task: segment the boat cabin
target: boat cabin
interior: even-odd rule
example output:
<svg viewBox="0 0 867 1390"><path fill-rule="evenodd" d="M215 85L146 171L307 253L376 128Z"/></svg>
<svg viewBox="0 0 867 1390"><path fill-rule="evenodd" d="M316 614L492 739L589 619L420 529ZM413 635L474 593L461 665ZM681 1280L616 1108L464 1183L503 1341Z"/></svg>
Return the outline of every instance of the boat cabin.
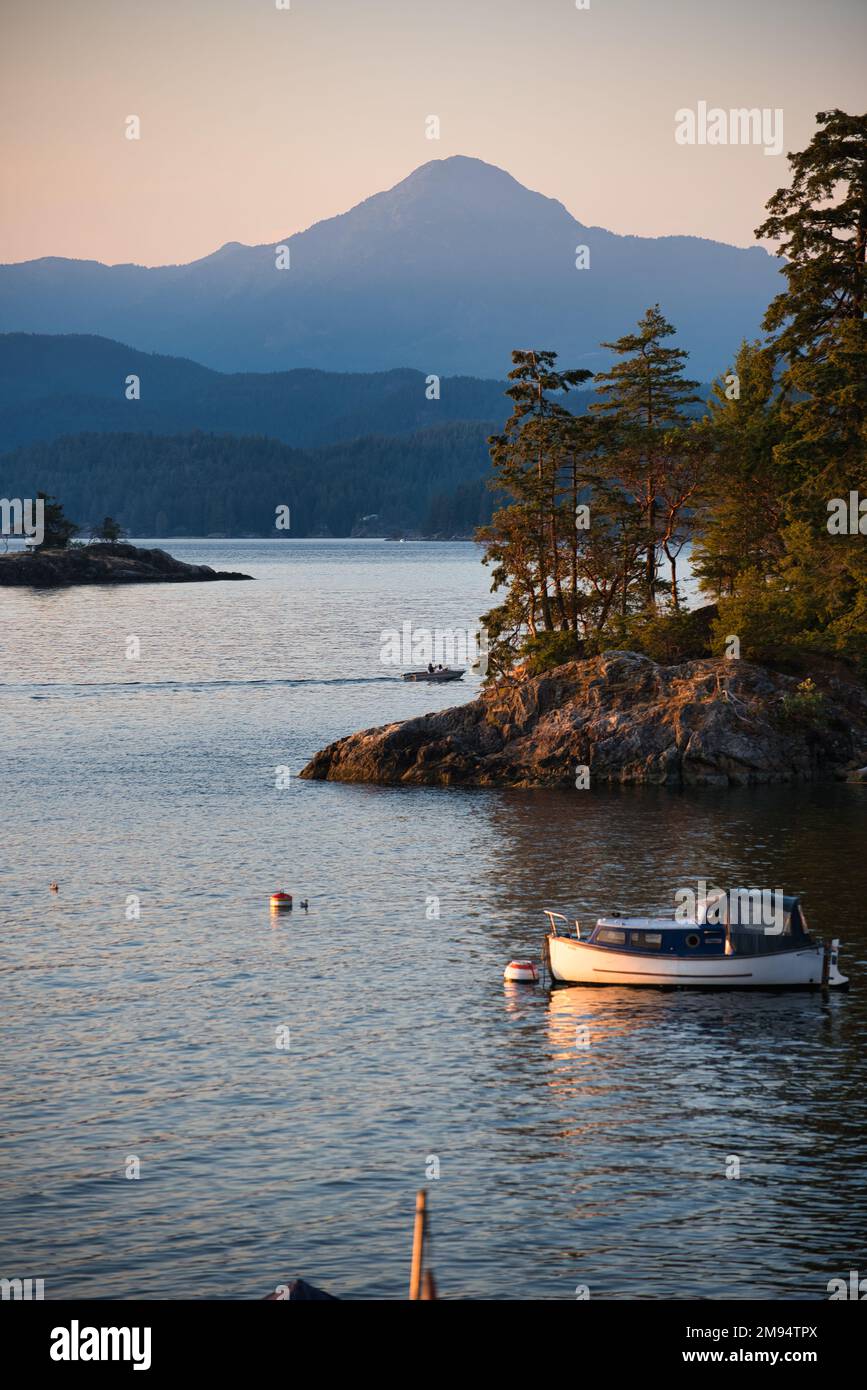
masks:
<svg viewBox="0 0 867 1390"><path fill-rule="evenodd" d="M702 957L739 954L754 956L801 949L815 944L808 932L798 896L777 895L772 908L761 921L761 896L753 890L750 904L746 900L747 889L715 895L700 905L693 920L678 921L667 918L613 916L600 918L594 923L576 919L574 932L569 928L568 919L561 914L548 912L553 935L570 938L592 946L645 955L669 955ZM557 924L566 922L566 930ZM768 908L768 894L763 901Z"/></svg>

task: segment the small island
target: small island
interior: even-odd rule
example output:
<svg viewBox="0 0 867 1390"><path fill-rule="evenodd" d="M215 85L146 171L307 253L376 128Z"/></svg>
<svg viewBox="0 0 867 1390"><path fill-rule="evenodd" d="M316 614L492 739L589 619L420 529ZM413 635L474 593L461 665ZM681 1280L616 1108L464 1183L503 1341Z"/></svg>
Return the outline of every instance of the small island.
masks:
<svg viewBox="0 0 867 1390"><path fill-rule="evenodd" d="M22 551L0 554L0 586L48 588L106 584L157 583L179 583L230 580L245 580L253 578L242 573L215 571L210 566L184 563L162 550L137 547L125 541L122 527L111 517L105 517L101 524L93 528L89 544L73 540L81 528L65 515L62 504L41 490L37 494L38 540Z"/></svg>
<svg viewBox="0 0 867 1390"><path fill-rule="evenodd" d="M142 548L123 542L96 542L92 544L53 550L40 548L28 551L0 555L0 586L28 586L41 588L104 584L173 583L252 579L243 573L216 571L209 566L186 563L171 556L163 550Z"/></svg>
<svg viewBox="0 0 867 1390"><path fill-rule="evenodd" d="M672 786L729 786L834 776L867 779L867 497L863 497L867 433L863 183L851 151L864 120L837 110L818 114L820 128L807 149L790 157L793 184L772 196L756 236L774 239L787 259L783 287L765 312L762 340L744 342L705 402L700 383L686 376L687 352L670 344L675 331L658 304L649 306L633 330L600 345L611 365L594 375L584 367L562 368L553 349L516 349L509 377L510 418L489 442L497 509L478 533L499 601L483 617L486 682L480 697L463 706L347 736L318 753L300 775L310 779L416 784L540 787L636 782ZM829 243L823 191L837 183L851 191L838 212L840 237ZM591 382L594 394L583 412L568 409L568 393Z"/></svg>

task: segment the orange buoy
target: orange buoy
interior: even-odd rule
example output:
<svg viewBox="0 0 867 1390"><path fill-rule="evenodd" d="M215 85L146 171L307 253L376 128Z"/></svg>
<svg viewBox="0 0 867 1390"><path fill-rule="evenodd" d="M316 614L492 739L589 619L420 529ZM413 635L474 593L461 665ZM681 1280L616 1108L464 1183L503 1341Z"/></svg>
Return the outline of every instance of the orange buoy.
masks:
<svg viewBox="0 0 867 1390"><path fill-rule="evenodd" d="M532 961L522 960L513 960L507 966L504 972L504 980L512 982L537 983L539 979L538 969Z"/></svg>
<svg viewBox="0 0 867 1390"><path fill-rule="evenodd" d="M292 909L293 903L292 895L281 891L271 894L270 901L270 905L271 911L276 912Z"/></svg>

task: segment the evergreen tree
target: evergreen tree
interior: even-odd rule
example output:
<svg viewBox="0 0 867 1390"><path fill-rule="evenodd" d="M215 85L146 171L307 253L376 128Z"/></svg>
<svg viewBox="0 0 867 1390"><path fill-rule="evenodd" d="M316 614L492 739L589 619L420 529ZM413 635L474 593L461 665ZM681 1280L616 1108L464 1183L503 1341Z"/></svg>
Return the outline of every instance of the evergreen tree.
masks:
<svg viewBox="0 0 867 1390"><path fill-rule="evenodd" d="M571 414L551 393L562 394L592 376L587 370L557 371L557 354L551 351L515 350L506 393L514 403L512 413L502 433L489 439L494 475L490 485L515 499L514 506L494 516L494 531L486 530L480 538L489 540L491 548L485 560L495 565L493 589L520 573L524 620L532 633L569 629L569 611L564 593L562 558L563 517L558 498L564 446ZM532 555L534 572L531 580L527 570L528 557ZM502 615L507 625L511 624L512 605L507 616Z"/></svg>
<svg viewBox="0 0 867 1390"><path fill-rule="evenodd" d="M44 503L44 528L43 541L34 549L65 549L79 530L78 525L66 517L62 506L56 499L43 491L37 491L37 499Z"/></svg>
<svg viewBox="0 0 867 1390"><path fill-rule="evenodd" d="M96 528L92 534L94 539L104 542L111 543L119 541L125 534L121 525L110 516L106 516L100 525Z"/></svg>
<svg viewBox="0 0 867 1390"><path fill-rule="evenodd" d="M867 554L858 525L839 535L830 533L829 509L867 487L867 304L867 118L836 110L816 116L820 127L806 150L789 156L793 182L770 198L767 218L756 234L777 239L788 260L784 272L788 286L769 306L764 325L770 337L766 356L774 365L780 387L777 398L765 372L750 412L731 411L731 457L740 454L742 495L752 483L767 497L766 540L760 542L760 516L744 533L744 543L755 546L750 569L729 567L731 597L721 604L718 639L727 631L740 634L743 654L768 659L813 651L838 654L867 668ZM725 531L731 535L748 510L729 491L705 535L712 549ZM722 411L717 411L716 427L727 425ZM766 397L762 424L760 396Z"/></svg>
<svg viewBox="0 0 867 1390"><path fill-rule="evenodd" d="M660 498L667 481L672 481L673 458L679 455L680 445L672 430L685 430L689 420L686 407L701 400L695 393L697 383L682 376L688 353L662 344L675 331L656 305L648 309L634 332L602 346L616 353L620 359L608 372L598 374L594 380L599 398L589 409L609 419L606 450L608 478L616 479L642 518L644 559L644 603L651 608L656 603L658 555L664 541L673 542L673 523L679 523L687 497L670 512L662 532L660 528ZM677 592L675 558L673 592ZM672 501L676 499L676 489L670 489Z"/></svg>
<svg viewBox="0 0 867 1390"><path fill-rule="evenodd" d="M792 174L791 186L778 190L767 204L768 217L756 231L757 237L775 238L788 261L783 270L788 286L770 304L763 326L772 337L772 350L780 367L786 437L777 450L789 473L790 509L817 522L829 498L864 483L867 446L867 180L867 115L851 116L837 109L816 115L819 128L805 151L789 156Z"/></svg>
<svg viewBox="0 0 867 1390"><path fill-rule="evenodd" d="M742 342L730 372L713 384L707 418L696 427L713 456L692 559L694 571L716 597L734 594L738 575L751 568L768 574L776 567L784 551L781 534L785 473L775 451L783 436L779 400L775 387L773 356L757 343Z"/></svg>

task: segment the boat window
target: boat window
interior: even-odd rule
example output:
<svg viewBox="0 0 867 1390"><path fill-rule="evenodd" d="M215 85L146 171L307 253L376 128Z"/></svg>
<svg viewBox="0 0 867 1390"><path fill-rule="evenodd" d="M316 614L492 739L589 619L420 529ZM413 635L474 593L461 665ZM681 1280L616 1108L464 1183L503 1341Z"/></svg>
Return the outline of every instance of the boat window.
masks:
<svg viewBox="0 0 867 1390"><path fill-rule="evenodd" d="M689 932L685 938L685 943L687 947L694 948L698 947L700 943L700 937L698 933L694 932Z"/></svg>
<svg viewBox="0 0 867 1390"><path fill-rule="evenodd" d="M635 932L631 933L631 944L647 948L660 949L662 945L662 934L659 932Z"/></svg>
<svg viewBox="0 0 867 1390"><path fill-rule="evenodd" d="M723 936L721 933L713 932L704 932L704 938L705 944L713 946L723 944Z"/></svg>
<svg viewBox="0 0 867 1390"><path fill-rule="evenodd" d="M623 945L626 940L626 934L624 930L606 929L601 929L597 934L596 941L601 943Z"/></svg>

